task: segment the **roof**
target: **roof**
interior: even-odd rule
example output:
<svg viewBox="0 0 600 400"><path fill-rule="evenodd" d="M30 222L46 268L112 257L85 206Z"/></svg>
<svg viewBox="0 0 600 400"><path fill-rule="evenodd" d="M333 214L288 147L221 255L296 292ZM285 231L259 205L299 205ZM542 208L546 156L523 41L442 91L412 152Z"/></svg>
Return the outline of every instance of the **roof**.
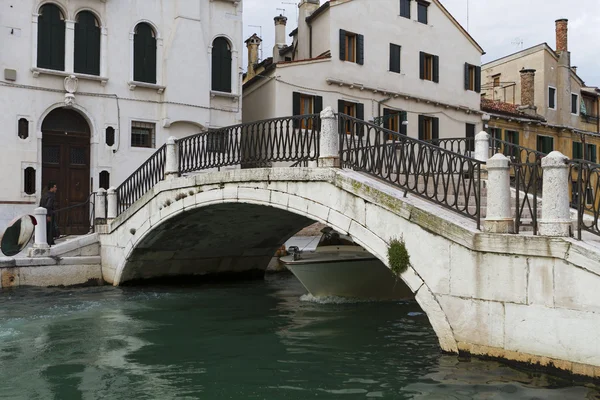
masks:
<svg viewBox="0 0 600 400"><path fill-rule="evenodd" d="M534 120L539 121L545 121L544 117L538 114L534 115L529 114L519 110L519 105L503 102L482 98L481 101L481 110L486 112L503 115Z"/></svg>
<svg viewBox="0 0 600 400"><path fill-rule="evenodd" d="M249 41L253 39L258 39L261 43L262 41L262 40L255 32L254 34L244 41L244 43L248 43Z"/></svg>
<svg viewBox="0 0 600 400"><path fill-rule="evenodd" d="M309 23L309 24L326 10L330 8L330 1L327 1L317 9L309 16L306 18L306 22Z"/></svg>
<svg viewBox="0 0 600 400"><path fill-rule="evenodd" d="M293 36L297 35L298 31L298 28L296 28L290 32L289 37L293 37Z"/></svg>

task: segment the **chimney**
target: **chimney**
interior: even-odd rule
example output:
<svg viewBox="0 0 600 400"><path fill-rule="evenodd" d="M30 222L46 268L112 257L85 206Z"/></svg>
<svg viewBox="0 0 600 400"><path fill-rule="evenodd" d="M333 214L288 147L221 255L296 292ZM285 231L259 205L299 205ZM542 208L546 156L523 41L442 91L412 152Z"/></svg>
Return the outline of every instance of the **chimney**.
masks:
<svg viewBox="0 0 600 400"><path fill-rule="evenodd" d="M283 16L284 15L280 15L274 18L275 24L275 44L273 50L273 61L278 62L282 60L282 59L278 51L286 46L286 31L287 17Z"/></svg>
<svg viewBox="0 0 600 400"><path fill-rule="evenodd" d="M297 59L307 59L312 57L310 46L311 44L310 28L305 19L311 16L320 6L320 0L300 0L298 14L298 27L297 42L298 50Z"/></svg>
<svg viewBox="0 0 600 400"><path fill-rule="evenodd" d="M521 79L521 106L534 106L535 102L535 69L523 69L520 71Z"/></svg>
<svg viewBox="0 0 600 400"><path fill-rule="evenodd" d="M255 33L245 41L248 51L248 62L247 75L247 79L249 79L256 75L255 70L255 66L258 62L259 47L262 41L260 37Z"/></svg>
<svg viewBox="0 0 600 400"><path fill-rule="evenodd" d="M568 51L568 19L557 19L556 22L556 52L559 53Z"/></svg>

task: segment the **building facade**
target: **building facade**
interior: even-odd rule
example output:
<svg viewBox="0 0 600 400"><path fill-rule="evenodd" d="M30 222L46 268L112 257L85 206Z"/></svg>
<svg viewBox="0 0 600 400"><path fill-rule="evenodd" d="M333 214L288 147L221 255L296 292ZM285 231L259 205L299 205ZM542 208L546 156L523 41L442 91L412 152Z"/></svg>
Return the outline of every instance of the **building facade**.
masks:
<svg viewBox="0 0 600 400"><path fill-rule="evenodd" d="M546 153L557 150L574 159L586 159L595 163L599 161L597 151L600 144L600 89L589 86L577 75L577 68L571 65L571 57L568 48L568 21L560 18L556 23L556 49L552 49L548 44L544 43L488 63L482 66L482 110L490 114L492 118L489 124L492 134L504 140Z"/></svg>
<svg viewBox="0 0 600 400"><path fill-rule="evenodd" d="M0 233L12 217L33 211L38 203L43 189L50 180L57 181L59 208L85 201L90 193L101 187L118 186L171 136L184 137L212 127L228 126L241 122L241 88L242 0L77 0L0 0L1 42L0 61L0 96L4 110L0 115L2 146L0 150Z"/></svg>
<svg viewBox="0 0 600 400"><path fill-rule="evenodd" d="M404 0L331 0L319 6L319 0L301 0L299 6L298 28L291 33L292 43L287 44L285 34L286 17L275 17L276 41L272 57L258 63L257 57L260 40L255 34L247 40L249 63L243 89L244 122L284 116L318 113L323 107L332 106L338 111L385 127L412 137L426 140L438 137L461 137L473 135L482 128L480 106L480 61L483 50L438 1Z"/></svg>

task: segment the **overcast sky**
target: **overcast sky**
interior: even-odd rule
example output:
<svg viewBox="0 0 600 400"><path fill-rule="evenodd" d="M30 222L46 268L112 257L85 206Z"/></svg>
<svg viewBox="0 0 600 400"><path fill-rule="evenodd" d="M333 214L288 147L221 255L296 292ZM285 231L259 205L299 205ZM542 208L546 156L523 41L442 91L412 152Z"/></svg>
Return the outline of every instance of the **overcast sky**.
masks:
<svg viewBox="0 0 600 400"><path fill-rule="evenodd" d="M561 18L569 18L569 48L574 66L578 66L578 75L590 86L600 86L600 0L442 0L442 3L463 26L467 29L467 3L469 7L468 31L486 52L482 59L484 63L532 46L545 42L555 49L555 20ZM297 25L297 0L244 0L244 40L254 33L260 34L260 29L251 25L262 26L263 50L263 58L271 57L274 40L274 24L273 17L284 11L277 9L285 9L285 14L288 18L287 33L291 32ZM244 49L244 70L247 63L246 53ZM398 0L367 0L373 2Z"/></svg>

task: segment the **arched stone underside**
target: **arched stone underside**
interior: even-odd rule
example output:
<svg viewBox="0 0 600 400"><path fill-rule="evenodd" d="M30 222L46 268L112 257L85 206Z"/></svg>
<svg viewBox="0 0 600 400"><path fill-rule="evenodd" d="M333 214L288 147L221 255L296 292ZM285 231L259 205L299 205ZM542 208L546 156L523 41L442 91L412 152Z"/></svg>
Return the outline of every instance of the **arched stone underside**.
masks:
<svg viewBox="0 0 600 400"><path fill-rule="evenodd" d="M404 236L412 265L401 277L410 288L429 319L443 350L453 352L463 351L553 366L593 376L594 366L600 367L600 347L594 335L600 328L600 291L591 289L600 286L600 254L570 239L490 234L477 231L474 222L410 195L405 199L401 191L356 172L321 168L273 168L204 173L161 182L106 227L101 236L104 280L118 285L129 279L159 272L150 270L157 261L175 259L176 242L183 241L185 250L206 260L218 258L220 271L233 271L242 265L236 258L247 257L244 265L260 266L288 236L313 221L323 222L341 232L350 234L355 240L387 265L387 250L390 239ZM183 260L179 268L187 268Z"/></svg>

